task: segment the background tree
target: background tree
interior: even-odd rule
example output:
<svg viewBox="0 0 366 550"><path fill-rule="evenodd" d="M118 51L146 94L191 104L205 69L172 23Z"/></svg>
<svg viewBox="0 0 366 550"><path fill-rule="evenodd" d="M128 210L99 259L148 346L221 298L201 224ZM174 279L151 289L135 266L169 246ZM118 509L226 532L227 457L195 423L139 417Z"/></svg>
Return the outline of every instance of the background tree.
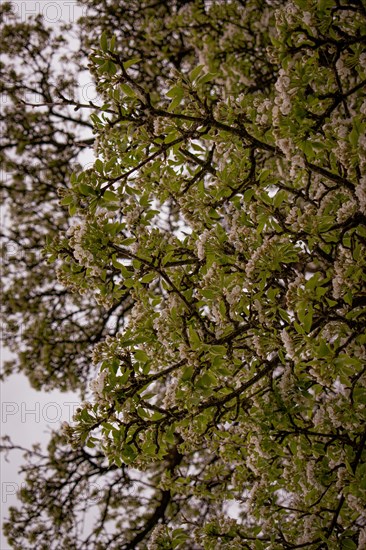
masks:
<svg viewBox="0 0 366 550"><path fill-rule="evenodd" d="M9 70L4 92L14 99L4 112L11 138L4 146L6 165L14 172L11 184L3 186L17 230L9 229L5 238L19 240L25 251L21 261L30 281L25 292L11 266L6 273L7 318L24 322L23 350L38 363L30 369L24 352L13 367L25 370L36 387L79 388L84 396L87 381L101 370L92 384L93 393L77 412L74 426L63 426L74 448L67 447L64 435L53 435L48 456L27 455L29 489L22 491L23 508L12 512L6 530L15 549L35 540L41 549L66 545L77 548L363 548L366 540L365 491L365 220L366 192L365 159L366 9L362 2L317 1L269 2L224 2L85 2L90 10L79 22L81 48L72 58L77 71L84 67L86 54L102 103L81 106L73 94L74 75L54 86L49 51L43 53L39 44L29 51L30 36L51 36L40 21L26 25L6 24L2 33L28 33L26 42L9 51L36 64L34 89L42 89L45 107L37 110L28 105L18 117L23 78ZM99 518L87 534L79 526L86 480L103 479L106 484L97 503ZM93 133L96 160L92 168L79 173L76 158L84 145L75 137L85 123ZM31 258L47 236L51 265ZM238 501L238 520L228 517L227 501ZM17 146L25 162L14 164L12 148ZM74 110L91 110L92 125ZM48 38L47 46L57 55L58 40ZM22 338L12 338L15 348Z"/></svg>

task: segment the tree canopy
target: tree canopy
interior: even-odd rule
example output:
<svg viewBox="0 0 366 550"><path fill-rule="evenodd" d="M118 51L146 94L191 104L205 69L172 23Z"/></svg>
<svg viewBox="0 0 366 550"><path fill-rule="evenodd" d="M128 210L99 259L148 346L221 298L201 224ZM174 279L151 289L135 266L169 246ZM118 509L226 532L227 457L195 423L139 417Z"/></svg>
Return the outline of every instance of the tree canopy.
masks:
<svg viewBox="0 0 366 550"><path fill-rule="evenodd" d="M5 174L1 189L10 222L3 229L3 322L6 343L16 354L3 373L24 372L36 389L78 390L83 400L72 422L53 434L47 452L35 447L25 453L26 483L5 527L12 548L129 549L360 549L366 546L366 269L366 6L362 0L195 0L151 1L80 0L84 16L62 30L79 41L75 50L39 16L21 22L7 2L1 8L3 126L6 130L0 152ZM80 74L87 70L94 80L98 97L93 102L80 97ZM93 147L94 161L83 170L83 152ZM2 448L12 450L17 446L7 438Z"/></svg>

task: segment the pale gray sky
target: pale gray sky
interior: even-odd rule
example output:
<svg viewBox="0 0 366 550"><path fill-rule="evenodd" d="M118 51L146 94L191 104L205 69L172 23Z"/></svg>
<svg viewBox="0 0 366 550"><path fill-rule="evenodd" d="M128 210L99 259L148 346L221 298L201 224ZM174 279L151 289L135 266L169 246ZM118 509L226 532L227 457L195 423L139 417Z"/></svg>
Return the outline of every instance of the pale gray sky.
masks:
<svg viewBox="0 0 366 550"><path fill-rule="evenodd" d="M78 397L74 394L55 391L49 392L39 392L33 389L24 375L14 375L1 385L0 390L1 412L1 421L0 428L1 436L10 435L14 443L29 449L33 443L39 442L45 447L49 440L50 431L60 425L61 421L70 421L74 409L78 403ZM1 492L1 525L9 507L17 504L16 491L20 488L23 478L19 473L19 468L23 461L22 452L15 451L9 454L9 462L5 461L4 453L0 455ZM9 550L1 528L0 550ZM0 354L1 362L9 358L10 354L2 348Z"/></svg>

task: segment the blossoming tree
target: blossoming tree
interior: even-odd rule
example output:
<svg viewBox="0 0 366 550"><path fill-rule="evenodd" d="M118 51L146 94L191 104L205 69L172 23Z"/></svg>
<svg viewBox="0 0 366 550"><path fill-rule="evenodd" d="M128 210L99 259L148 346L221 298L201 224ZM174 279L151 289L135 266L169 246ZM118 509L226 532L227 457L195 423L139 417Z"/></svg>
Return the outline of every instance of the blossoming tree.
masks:
<svg viewBox="0 0 366 550"><path fill-rule="evenodd" d="M90 66L101 101L91 112L96 160L91 168L71 174L69 184L60 189L60 216L70 216L63 229L50 234L46 249L62 292L74 297L73 308L65 303L62 313L82 311L82 303L88 306L87 331L96 329L102 316L115 319L114 329L108 336L100 329L89 337L93 366L84 363L84 372L99 372L91 384L92 393L50 446L55 482L44 473L41 481L29 472L29 484L43 495L49 486L62 495L62 479L72 479L76 485L64 501L73 503L72 491L78 495L78 462L81 476L112 476L113 480L99 502L100 520L87 536L69 534L76 519L62 506L43 504L24 489L22 515L14 510L7 529L15 549L21 540L37 541L46 548L50 541L76 548L241 548L260 549L325 548L364 549L366 542L366 414L365 319L366 169L366 8L361 1L316 0L195 2L156 3L132 2L122 31L118 29L119 3L92 1L94 12L79 23L89 32ZM64 107L73 103L59 92ZM39 525L44 513L50 525ZM36 527L26 523L36 516ZM137 490L128 492L132 479Z"/></svg>

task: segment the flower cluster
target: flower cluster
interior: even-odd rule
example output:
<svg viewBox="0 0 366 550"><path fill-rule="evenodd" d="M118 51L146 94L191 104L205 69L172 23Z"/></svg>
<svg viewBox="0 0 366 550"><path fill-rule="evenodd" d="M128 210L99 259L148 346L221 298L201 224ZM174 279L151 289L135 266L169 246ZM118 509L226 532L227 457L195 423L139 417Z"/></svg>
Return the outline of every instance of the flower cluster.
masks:
<svg viewBox="0 0 366 550"><path fill-rule="evenodd" d="M106 380L108 377L108 370L104 370L99 373L97 378L90 383L90 389L92 390L95 401L99 403L108 403L105 398L104 391L105 393L105 384Z"/></svg>

